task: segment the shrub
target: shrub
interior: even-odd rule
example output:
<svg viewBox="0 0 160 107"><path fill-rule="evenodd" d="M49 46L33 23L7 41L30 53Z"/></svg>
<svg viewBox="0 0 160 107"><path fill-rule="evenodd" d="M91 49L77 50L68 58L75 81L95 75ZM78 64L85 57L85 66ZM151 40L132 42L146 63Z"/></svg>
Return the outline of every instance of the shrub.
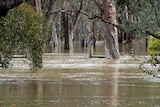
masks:
<svg viewBox="0 0 160 107"><path fill-rule="evenodd" d="M1 45L0 46L0 56L7 60L6 63L7 61L6 65L9 62L14 54L21 54L28 53L30 54L31 66L33 68L41 68L42 66L42 59L43 49L43 45L45 41L45 36L43 33L43 26L44 20L43 16L41 16L34 11L33 7L26 3L22 3L21 5L9 11L7 16L3 18L0 19L0 37L1 35L0 41Z"/></svg>
<svg viewBox="0 0 160 107"><path fill-rule="evenodd" d="M148 50L150 54L159 54L160 56L160 40L153 37L150 37L149 42Z"/></svg>

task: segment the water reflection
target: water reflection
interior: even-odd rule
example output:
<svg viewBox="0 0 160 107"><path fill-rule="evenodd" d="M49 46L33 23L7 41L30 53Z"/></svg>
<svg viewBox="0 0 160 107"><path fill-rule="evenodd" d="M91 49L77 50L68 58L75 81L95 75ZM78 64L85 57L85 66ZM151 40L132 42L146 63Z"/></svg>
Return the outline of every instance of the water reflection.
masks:
<svg viewBox="0 0 160 107"><path fill-rule="evenodd" d="M100 67L92 69L91 68L87 69L74 69L76 68L70 69L69 68L63 69L56 69L48 71L38 71L41 73L33 73L27 72L28 77L23 77L11 78L7 80L1 78L0 83L0 105L3 105L3 107L8 107L12 104L16 104L19 107L131 107L129 106L136 107L153 107L160 104L159 99L160 101L160 87L158 82L149 81L150 77L146 77L146 76L138 72L136 72L136 68L132 68L124 69L108 67ZM36 74L33 80L31 77ZM26 75L26 73L22 73L21 75ZM42 75L46 75L43 78Z"/></svg>
<svg viewBox="0 0 160 107"><path fill-rule="evenodd" d="M153 77L149 77L142 73L137 70L137 66L133 66L135 62L133 64L133 59L129 59L125 56L119 60L110 60L100 59L88 58L88 54L76 54L82 52L87 53L87 48L80 49L80 45L76 44L74 50L75 55L65 54L61 56L56 56L48 54L44 55L44 69L36 71L24 71L17 69L6 71L0 71L0 105L3 107L8 107L16 105L16 107L158 107L160 104L160 90L159 81L154 79ZM96 54L102 54L103 48L101 42L97 47L95 51ZM51 47L46 50L46 52L53 52L53 47ZM55 52L64 52L64 50L62 49ZM137 50L142 48L140 46Z"/></svg>
<svg viewBox="0 0 160 107"><path fill-rule="evenodd" d="M135 41L131 44L119 44L119 48L121 55L131 54L142 55L146 55L147 53L147 51L145 41L141 40L139 41ZM52 43L47 45L46 44L45 51L47 53L67 53L70 51L64 50L64 43L62 43L64 42L60 43L58 47L54 47ZM74 42L72 53L89 53L89 49L86 47L84 47L82 48L79 42ZM94 48L94 54L102 55L106 54L104 52L104 42L102 41L97 41L96 44L96 48Z"/></svg>
<svg viewBox="0 0 160 107"><path fill-rule="evenodd" d="M56 71L52 74L54 78L46 80L46 82L45 79L49 77L42 78L43 80L36 80L32 81L28 80L13 80L5 81L1 82L0 87L1 87L0 100L0 105L8 106L13 103L17 105L19 107L46 107L44 106L51 107L102 107L106 107L106 105L112 107L116 107L117 97L116 99L117 93L117 76L114 74L118 74L112 69L110 68L106 69L108 70L104 69L97 71L97 69L93 69L87 70L83 69L83 71L77 69L75 70L65 69L60 71L60 73L56 74ZM56 78L55 74L61 76L59 77L61 78Z"/></svg>

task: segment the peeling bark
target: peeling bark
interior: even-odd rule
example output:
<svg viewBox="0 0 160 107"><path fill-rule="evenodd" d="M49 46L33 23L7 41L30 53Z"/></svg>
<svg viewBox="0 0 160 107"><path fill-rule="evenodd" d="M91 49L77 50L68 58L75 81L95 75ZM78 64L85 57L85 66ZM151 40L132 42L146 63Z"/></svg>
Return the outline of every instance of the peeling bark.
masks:
<svg viewBox="0 0 160 107"><path fill-rule="evenodd" d="M109 53L106 53L107 58L110 57L114 59L118 59L119 57L119 50L117 33L117 29L116 27L106 23L105 26L105 36L104 34L106 47L107 49L108 47ZM104 19L105 19L114 24L117 24L116 19L116 10L114 5L114 1L112 0L104 0L103 7L104 5L104 17L103 15Z"/></svg>
<svg viewBox="0 0 160 107"><path fill-rule="evenodd" d="M103 0L103 5L99 4L99 2L98 2L95 0L94 0L98 8L102 11L103 16L104 17L102 18L110 23L105 23L104 28L105 26L104 42L105 40L105 48L106 58L108 59L112 58L114 59L118 59L120 55L119 52L118 38L118 34L117 29L115 26L112 26L117 24L116 17L116 10L114 4L114 0Z"/></svg>

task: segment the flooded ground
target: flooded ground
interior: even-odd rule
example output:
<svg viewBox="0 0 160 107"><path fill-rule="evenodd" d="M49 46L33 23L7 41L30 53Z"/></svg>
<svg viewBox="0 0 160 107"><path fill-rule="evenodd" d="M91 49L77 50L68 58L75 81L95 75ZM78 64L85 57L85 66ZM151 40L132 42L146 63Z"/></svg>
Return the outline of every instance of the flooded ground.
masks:
<svg viewBox="0 0 160 107"><path fill-rule="evenodd" d="M135 59L130 56L122 55L120 59L116 60L107 60L104 58L100 59L96 58L89 58L87 53L75 53L71 54L65 53L61 54L55 53L47 53L43 55L44 64L44 68L40 70L34 71L29 70L27 64L21 59L14 59L13 62L15 62L12 69L6 71L2 70L0 72L0 107L8 107L12 106L21 107L160 107L160 86L159 84L160 80L149 76L142 72L138 70L139 63Z"/></svg>

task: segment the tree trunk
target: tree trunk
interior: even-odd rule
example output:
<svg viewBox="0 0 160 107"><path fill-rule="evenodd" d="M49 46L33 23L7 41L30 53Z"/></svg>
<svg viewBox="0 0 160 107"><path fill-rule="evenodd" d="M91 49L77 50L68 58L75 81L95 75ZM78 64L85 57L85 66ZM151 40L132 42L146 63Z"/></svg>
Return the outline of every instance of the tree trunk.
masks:
<svg viewBox="0 0 160 107"><path fill-rule="evenodd" d="M114 26L110 24L106 23L105 22L104 28L105 28L104 32L105 31L104 33L105 49L106 58L108 59L112 58L114 59L118 59L120 55L119 52L118 36L117 28ZM102 13L103 17L103 19L115 25L117 24L116 17L116 10L114 4L114 0L103 0L103 5L102 5L96 0L94 0L95 3Z"/></svg>
<svg viewBox="0 0 160 107"><path fill-rule="evenodd" d="M68 15L66 13L62 13L63 29L64 33L63 32L64 36L64 48L65 50L69 50L70 48L69 42L69 38L68 25Z"/></svg>
<svg viewBox="0 0 160 107"><path fill-rule="evenodd" d="M93 32L92 39L93 46L95 49L96 45L96 36L97 34L95 21L93 21L92 32Z"/></svg>
<svg viewBox="0 0 160 107"><path fill-rule="evenodd" d="M49 0L49 7L47 12L46 15L47 22L46 23L46 28L45 28L47 32L48 28L49 30L52 23L53 18L54 6L57 0ZM51 40L51 35L46 39L48 39L47 42L49 43Z"/></svg>
<svg viewBox="0 0 160 107"><path fill-rule="evenodd" d="M42 8L41 4L41 0L35 0L36 2L36 10L39 15L42 16L42 11L41 6Z"/></svg>
<svg viewBox="0 0 160 107"><path fill-rule="evenodd" d="M47 27L49 27L51 25L53 17L53 14L52 14L54 11L54 6L57 0L50 0L50 3L49 8L47 14L46 18L47 16Z"/></svg>
<svg viewBox="0 0 160 107"><path fill-rule="evenodd" d="M53 44L56 50L58 47L58 38L55 26L53 20L52 23L52 36Z"/></svg>
<svg viewBox="0 0 160 107"><path fill-rule="evenodd" d="M105 23L105 33L104 37L105 41L106 58L108 59L109 58L118 59L120 55L119 54L118 38L117 29L115 26ZM103 0L103 18L111 23L116 24L117 24L116 19L116 10L114 4L114 0Z"/></svg>
<svg viewBox="0 0 160 107"><path fill-rule="evenodd" d="M76 14L74 19L73 20L73 24L71 26L70 31L68 28L69 32L68 31L69 35L69 49L71 53L73 50L73 43L74 37L74 33L78 25L78 22L81 15L81 14L80 10L81 11L83 7L83 0L81 0L81 2L78 12Z"/></svg>

